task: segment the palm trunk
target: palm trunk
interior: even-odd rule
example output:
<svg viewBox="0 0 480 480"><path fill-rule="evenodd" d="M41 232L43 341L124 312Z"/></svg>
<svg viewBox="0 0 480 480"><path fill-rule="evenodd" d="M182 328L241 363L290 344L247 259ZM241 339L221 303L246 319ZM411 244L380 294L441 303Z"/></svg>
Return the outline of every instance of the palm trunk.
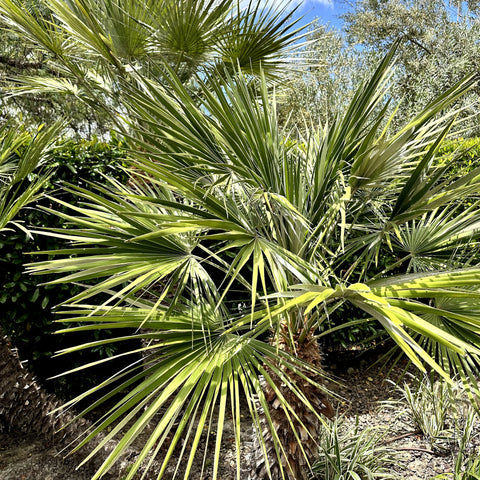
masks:
<svg viewBox="0 0 480 480"><path fill-rule="evenodd" d="M285 477L282 476L280 464L275 450L275 446L265 414L260 407L260 422L267 452L266 459L255 435L253 444L252 455L253 464L249 480L280 480L284 478L291 480L307 480L310 476L309 462L318 455L318 445L316 441L319 437L321 429L321 421L304 404L295 393L288 389L272 371L267 371L284 397L290 403L302 423L293 418L288 419L273 389L264 381L263 386L268 405L271 419L284 450L281 454L281 463L283 467ZM323 392L296 374L290 373L289 378L305 396L315 408L317 412L329 418L333 417L334 411ZM317 369L321 369L321 358L319 346L312 331L300 345L296 341L295 352L297 357ZM287 341L287 337L282 335L279 341L273 339L272 343L286 351L292 351ZM305 453L302 452L290 422L292 422ZM322 382L322 378L317 374L313 379L310 374L311 379L318 384ZM269 476L266 462L268 463L270 471Z"/></svg>
<svg viewBox="0 0 480 480"><path fill-rule="evenodd" d="M25 433L34 433L42 436L47 440L53 440L56 435L55 432L68 422L64 415L49 415L49 412L57 408L60 404L59 400L53 395L47 394L37 383L29 371L25 369L20 360L16 351L7 337L0 337L0 418L8 431L15 430ZM62 434L62 436L75 437L79 433L78 426L74 432L72 428ZM73 419L72 415L67 415L69 420Z"/></svg>
<svg viewBox="0 0 480 480"><path fill-rule="evenodd" d="M27 434L36 434L43 437L49 443L61 449L76 441L79 437L91 424L86 419L75 420L75 415L69 411L65 411L55 414L49 414L61 405L61 401L54 395L46 393L38 384L32 375L22 364L18 356L16 349L12 348L11 341L0 333L0 424L7 431L15 430ZM110 443L88 464L89 469L99 468L114 445ZM118 479L125 466L119 462L102 478ZM102 438L98 437L81 450L79 456L86 456L99 442Z"/></svg>

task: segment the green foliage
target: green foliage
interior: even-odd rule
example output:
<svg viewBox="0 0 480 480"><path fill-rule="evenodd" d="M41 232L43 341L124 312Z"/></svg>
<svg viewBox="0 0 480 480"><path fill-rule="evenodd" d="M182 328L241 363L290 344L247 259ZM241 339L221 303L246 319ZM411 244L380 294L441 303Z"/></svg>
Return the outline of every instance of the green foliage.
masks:
<svg viewBox="0 0 480 480"><path fill-rule="evenodd" d="M358 416L354 425L349 425L343 417L339 417L324 425L318 442L319 446L318 458L312 468L316 478L320 480L367 480L396 478L394 474L389 474L391 467L397 460L394 450L387 446L381 445L388 431L388 426L361 428L358 423Z"/></svg>
<svg viewBox="0 0 480 480"><path fill-rule="evenodd" d="M458 453L456 462L458 468L463 467L464 459L471 450L470 446L478 423L478 415L474 405L470 402L468 394L461 382L449 383L443 380L432 380L426 377L414 380L413 385L406 384L395 386L401 394L400 400L384 402L386 407L393 410L400 416L405 415L410 418L415 427L426 439L435 451L442 453ZM460 461L458 455L461 455Z"/></svg>
<svg viewBox="0 0 480 480"><path fill-rule="evenodd" d="M182 82L195 89L195 74L202 72L222 74L224 70L233 71L239 66L250 74L258 75L261 69L273 78L280 76L284 68L290 68L289 62L280 60L299 39L297 21L292 19L293 12L253 2L248 6L231 0L163 0L155 2L136 0L121 2L114 0L80 0L74 3L60 1L34 0L35 8L27 8L23 0L5 0L0 6L0 19L5 28L3 48L9 50L5 55L9 76L3 83L11 95L4 99L7 108L4 112L15 118L20 111L33 123L65 115L74 134L80 138L107 131L115 125L117 118L111 111L117 108L122 116L120 78L128 77L129 64L151 78L161 78L165 63L177 73ZM76 63L80 57L82 64L80 68Z"/></svg>
<svg viewBox="0 0 480 480"><path fill-rule="evenodd" d="M15 222L15 218L20 210L38 197L38 193L49 180L49 173L45 167L41 174L33 175L34 170L45 166L57 143L57 137L62 128L62 123L58 122L47 128L39 127L37 131L32 133L20 128L14 128L8 123L0 127L0 232L5 232L12 225L22 228L20 224Z"/></svg>
<svg viewBox="0 0 480 480"><path fill-rule="evenodd" d="M454 480L480 480L480 448L472 448L471 440L478 436L478 428L479 420L478 413L470 410L464 420L463 431L460 438L458 451L455 460L454 471L453 476Z"/></svg>
<svg viewBox="0 0 480 480"><path fill-rule="evenodd" d="M398 56L398 67L395 73L396 80L390 92L395 104L401 102L395 123L399 125L420 110L439 92L445 90L465 75L479 70L480 61L480 47L477 40L480 32L480 23L478 15L479 2L451 2L444 0L433 0L422 2L411 0L392 0L380 1L360 0L353 3L342 17L345 23L345 32L350 43L357 47L359 54L367 60L369 56L375 57L379 52L384 53L397 41L402 39L404 45ZM462 115L469 118L462 126L468 130L468 136L478 135L478 88L451 107L463 109Z"/></svg>
<svg viewBox="0 0 480 480"><path fill-rule="evenodd" d="M86 461L118 435L122 437L93 478L101 478L155 419L154 425L127 478L132 480L147 459L164 448L166 452L158 478L163 476L172 457L189 472L205 431L216 431L212 478L217 478L227 408L231 408L237 453L237 478L240 474L240 426L246 405L269 469L271 459L284 477L291 477L309 461L306 446L321 419L323 394L315 335L336 308L347 303L365 313L353 322L378 322L420 371L433 370L445 378L457 370L467 384L480 357L479 266L467 270L455 255L479 238L480 204L458 217L455 212L457 198L479 191L479 172L439 186L443 171L434 165L438 150L458 118L450 107L475 89L476 77L467 76L427 101L423 109L392 131L383 127L392 123L388 101L395 47L390 51L369 80L357 90L345 110L320 127L309 128L301 142L280 128L267 74L276 72L275 55L291 45L287 21L274 14L260 17L268 27L267 71L259 70L261 51L237 68L211 69L211 61L197 78L181 61L153 57L146 73L120 49L122 37L111 35L108 20L99 21L97 2L48 0L61 23L58 31L36 22L13 0L0 0L0 10L16 29L45 47L57 50L58 59L77 83L90 104L105 108L120 129L129 126L131 177L127 184L111 179L90 187L67 184L66 192L81 199L71 206L61 200L45 209L66 222L50 234L71 240L71 246L28 268L35 275L56 274L50 285L83 284L85 288L62 305L64 331L74 334L112 330L118 334L111 339L87 341L62 350L61 355L131 340L143 342L141 349L131 349L131 365L67 404L72 405L98 395L85 412L118 394L123 396L79 443L79 449L99 433L102 439ZM260 47L256 3L250 2L245 23L235 24L242 59L246 41ZM191 11L196 2L186 0L179 11L196 29L199 12L210 16L210 9ZM98 70L92 75L90 59L97 59ZM139 350L146 354L143 365L136 360ZM68 34L72 53L61 43ZM192 445L176 455L175 447ZM185 62L195 66L196 54ZM290 451L299 454L290 462ZM389 264L381 267L384 255Z"/></svg>
<svg viewBox="0 0 480 480"><path fill-rule="evenodd" d="M452 459L453 467L453 472L442 473L429 480L477 480L480 470L478 446L474 446L479 433L478 398L472 403L469 397L469 393L461 382L454 382L450 384L442 380L435 380L425 377L421 379L415 379L412 385L405 384L395 386L401 394L400 400L384 402L386 408L392 410L397 416L405 416L410 419L419 432L426 438L434 451L443 456L449 455Z"/></svg>
<svg viewBox="0 0 480 480"><path fill-rule="evenodd" d="M80 186L85 186L90 182L94 182L101 183L105 181L105 175L116 179L122 182L126 182L128 175L121 169L125 166L126 152L126 144L119 140L114 135L110 142L99 141L96 137L89 141L84 140L78 141L71 140L65 143L62 148L57 150L48 167L55 168L55 174L52 178L52 183L45 188L51 191L58 188L59 183L63 181L76 184Z"/></svg>
<svg viewBox="0 0 480 480"><path fill-rule="evenodd" d="M10 336L19 349L21 358L29 361L29 367L43 380L61 373L65 368L65 359L55 361L50 359L53 352L68 345L71 341L63 335L54 336L53 332L59 328L54 322L55 316L54 309L72 295L81 291L82 287L69 284L49 285L43 284L51 278L47 275L35 277L25 274L23 265L28 262L40 258L35 252L65 248L67 243L62 239L41 235L29 236L22 230L16 229L0 233L0 302L2 313L0 320L0 328ZM120 167L125 156L125 151L121 143L106 143L95 140L78 142L70 141L57 148L44 167L55 172L44 185L39 193L56 193L61 180L84 186L89 182L102 182L106 174L125 182L126 178ZM17 214L15 221L31 229L48 228L62 228L63 221L60 217L48 214L39 207L51 204L48 199L39 199L35 206L26 207ZM64 379L57 379L54 383L48 382L47 386L63 396L69 397L91 386L105 375L105 371L83 377L81 381L69 382ZM117 346L107 346L98 349L97 353L80 355L66 362L71 366L112 355L119 350ZM84 340L105 338L109 332L97 332L92 335L83 336ZM73 204L77 203L75 196L63 194L62 198ZM27 188L37 175L34 171L31 179L24 182L23 188Z"/></svg>
<svg viewBox="0 0 480 480"><path fill-rule="evenodd" d="M322 328L334 308L347 303L366 314L355 322L377 320L415 365L423 371L433 369L446 378L453 368L470 374L471 365L463 362L479 355L478 317L470 314L479 297L480 269L449 264L450 257L471 240L470 230L480 215L477 207L468 215L451 220L451 208L457 198L479 189L476 176L437 188L438 173L434 163L437 150L455 121L453 113L438 116L476 84L469 76L436 99L393 135L380 128L389 119L384 105L394 50L383 61L368 84L358 90L346 111L336 121L310 133L308 143L288 142L277 121L275 106L264 78L255 89L244 74L199 80L199 95L193 96L171 70L158 82L138 75L122 85L126 108L131 118L132 159L131 180L125 185L114 180L88 189L71 186L66 191L79 195L87 208L74 207L67 212L54 206L48 211L65 219L69 228L51 232L70 237L74 243L65 253L77 257L49 259L29 266L33 274L60 274L51 284L96 280L66 302L62 311L72 333L109 329L123 332L109 341L124 341L123 329L130 328L129 339L144 340L145 365L135 364L70 403L105 390L105 398L121 392L125 395L80 445L105 431L101 445L111 440L128 424L128 430L94 478L103 475L159 412L161 416L127 478L133 478L150 452L168 448L160 477L167 467L177 443L193 438L193 449L176 458L179 465L187 459L187 473L210 415L215 419L217 443L213 462L215 478L220 460L220 444L227 405L231 405L235 424L241 425L240 398L243 394L261 445L271 435L280 465L282 458L281 430L274 427L264 384L271 388L285 415L285 429L292 428L298 419L300 431L308 431L305 422L320 415L291 377L303 378L318 392L321 371L300 356L310 334ZM412 265L413 275L404 274L416 252L402 253L412 232L423 231L437 215L441 222L453 221L460 235L442 248L443 264L427 249L420 252L428 272ZM107 343L103 341L79 344L61 353L72 353ZM442 308L436 299L460 300L456 309ZM387 267L381 270L379 258L389 251ZM232 308L229 296L235 287L238 301ZM269 427L262 428L259 405Z"/></svg>
<svg viewBox="0 0 480 480"><path fill-rule="evenodd" d="M20 129L24 124L34 128L42 124L51 124L60 118L64 119L69 128L65 133L77 138L91 137L93 133L106 134L109 129L108 122L104 115L87 106L77 96L53 95L49 93L29 93L20 96L12 94L18 86L18 79L24 77L35 77L45 81L50 75L61 79L64 75L56 63L53 53L40 50L31 42L26 37L17 35L5 22L0 21L0 88L2 92L0 99L0 124L6 121L15 122ZM23 0L22 3L35 20L48 22L52 20L52 11L40 0Z"/></svg>
<svg viewBox="0 0 480 480"><path fill-rule="evenodd" d="M312 125L318 125L332 122L339 111L344 110L350 101L357 87L368 77L373 73L373 66L378 62L359 53L354 47L347 44L346 40L340 31L331 26L323 25L316 21L310 28L306 39L308 43L302 48L297 49L296 54L299 58L297 71L288 73L282 85L278 90L277 107L280 123L287 123L292 128L297 128L303 132ZM377 60L381 60L380 55Z"/></svg>
<svg viewBox="0 0 480 480"><path fill-rule="evenodd" d="M433 271L434 267L439 269L452 268L478 264L479 247L476 236L479 217L476 213L479 199L477 190L466 195L459 195L447 209L424 214L412 222L407 222L400 226L395 237L391 243L382 245L376 258L369 266L368 277L374 278L387 274L407 274L413 272ZM368 321L369 317L364 311L350 304L339 304L328 316L321 326L322 334L326 346L331 349L333 345L351 346L362 343L367 345L385 339L385 331L379 323ZM480 168L478 143L478 139L448 141L439 149L437 158L432 166L432 171L444 172L438 181L452 184L470 174L475 175L475 169ZM359 278L362 274L363 265L353 271L352 276ZM462 312L462 304L455 307L453 301L448 304L447 308L456 308ZM443 320L430 316L429 321L438 324ZM459 241L461 236L465 236L465 243ZM432 300L433 303L441 304L441 300ZM346 322L347 318L351 323Z"/></svg>
<svg viewBox="0 0 480 480"><path fill-rule="evenodd" d="M364 311L349 304L343 303L330 313L327 319L322 323L320 331L320 337L322 341L323 348L327 350L344 349L348 349L354 346L358 346L362 345L366 348L375 345L388 337L384 329L376 322L372 320ZM350 321L346 323L346 318Z"/></svg>
<svg viewBox="0 0 480 480"><path fill-rule="evenodd" d="M439 155L438 160L439 167L449 165L447 180L452 181L467 175L473 170L480 166L480 137L472 138L460 138L448 141L443 144L439 150Z"/></svg>
<svg viewBox="0 0 480 480"><path fill-rule="evenodd" d="M413 390L406 384L403 386L404 397L416 428L418 428L435 449L442 448L448 448L443 444L453 437L452 425L447 424L447 419L452 420L451 414L454 410L456 404L450 393L451 391L445 382L432 382L424 380L416 385Z"/></svg>

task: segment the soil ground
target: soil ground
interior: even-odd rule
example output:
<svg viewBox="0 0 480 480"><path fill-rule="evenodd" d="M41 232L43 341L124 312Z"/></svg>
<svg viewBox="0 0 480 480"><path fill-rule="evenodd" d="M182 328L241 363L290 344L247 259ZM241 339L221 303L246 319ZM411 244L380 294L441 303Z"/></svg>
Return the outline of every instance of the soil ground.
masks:
<svg viewBox="0 0 480 480"><path fill-rule="evenodd" d="M336 359L336 354L331 354L327 357L326 370L335 379L328 384L341 397L333 402L340 413L345 416L347 422L358 422L359 429L377 425L388 425L387 441L392 449L396 451L399 461L393 466L391 472L397 479L420 480L429 480L438 475L451 473L455 460L452 454L442 455L438 452L434 452L425 439L417 433L415 427L409 418L396 415L396 410L381 408L382 402L398 399L399 393L387 378L402 383L404 369L397 365L389 372L379 364L367 369L367 360L352 354L350 358ZM52 446L47 444L42 438L21 435L16 432L0 432L0 480L89 480L93 472L85 468L79 471L75 470L77 462L72 459L66 459ZM221 457L222 463L219 473L219 480L232 480L236 478L233 428L227 425ZM190 477L193 480L210 480L212 473L211 465L202 471L201 462L197 462ZM249 442L242 449L242 479L248 478ZM251 429L245 421L245 427L242 433L245 438L249 438ZM164 479L172 478L173 470ZM368 364L373 360L369 357ZM151 478L156 478L152 472Z"/></svg>

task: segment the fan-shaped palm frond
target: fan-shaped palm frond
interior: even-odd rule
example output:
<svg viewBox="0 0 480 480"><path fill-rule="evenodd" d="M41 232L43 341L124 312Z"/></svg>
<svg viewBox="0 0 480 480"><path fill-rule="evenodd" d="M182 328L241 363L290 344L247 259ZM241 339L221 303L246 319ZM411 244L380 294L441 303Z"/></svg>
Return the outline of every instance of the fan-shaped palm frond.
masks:
<svg viewBox="0 0 480 480"><path fill-rule="evenodd" d="M399 237L394 239L397 246L396 250L402 252L410 258L409 270L420 271L451 268L453 266L462 266L468 263L477 249L477 240L480 227L477 206L476 202L465 209L462 204L456 207L452 206L423 215L418 221L407 222L399 228Z"/></svg>
<svg viewBox="0 0 480 480"><path fill-rule="evenodd" d="M112 407L85 438L77 448L102 431L110 430L99 445L99 449L123 429L129 430L94 478L99 478L135 438L150 425L152 418L161 411L163 416L151 432L144 448L126 478L133 478L144 460L149 458L152 449L155 456L163 447L166 452L161 471L164 472L175 451L178 468L186 460L187 465L185 474L187 478L200 439L205 433L205 429L216 431L214 473L218 468L223 425L225 421L227 405L231 408L235 427L237 448L240 444L240 426L241 422L240 397L243 391L259 435L266 435L259 428L257 402L264 408L271 428L273 428L261 384L264 380L277 392L278 388L268 372L268 366L287 384L291 383L289 376L275 365L280 357L284 366L314 384L308 377L317 372L310 366L281 352L257 338L259 333L248 329L242 334L229 332L236 323L242 323L243 318L226 317L211 307L199 304L179 306L173 312L167 307L158 308L153 315L150 308L129 308L97 309L97 314L91 315L91 307L83 305L81 309L68 312L72 316L68 322L83 322L84 326L65 329L70 332L101 328L116 329L135 329L137 333L130 335L129 339L155 340L154 344L139 349L148 354L145 361L132 363L130 368L107 380L70 403L75 403L93 393L107 389L105 396L91 405L87 411L116 394L127 391L123 398ZM290 421L299 420L296 411L285 401L284 407ZM61 354L98 345L104 341L77 346L60 353ZM181 439L191 443L191 449L177 449ZM279 438L273 434L279 455L283 448ZM300 401L310 408L309 401L297 391ZM111 340L125 340L124 336ZM241 475L238 466L237 479Z"/></svg>
<svg viewBox="0 0 480 480"><path fill-rule="evenodd" d="M52 18L27 10L19 0L1 0L0 15L10 29L52 57L49 68L58 73L54 81L29 76L16 78L16 94L54 92L58 94L82 93L78 98L97 110L101 104L104 112L111 114L112 106L121 104L121 89L117 88L119 78L131 80L131 70L140 71L144 77L159 79L163 76L165 64L176 73L183 83L189 83L195 88L195 75L203 71L220 76L226 68L232 72L238 67L256 76L261 70L272 78L283 69L292 67L290 62L281 60L302 37L295 25L299 20L292 20L292 13L255 2L246 3L229 0L163 0L158 2L133 0L122 2L115 0L77 0L73 1L45 0L43 5Z"/></svg>

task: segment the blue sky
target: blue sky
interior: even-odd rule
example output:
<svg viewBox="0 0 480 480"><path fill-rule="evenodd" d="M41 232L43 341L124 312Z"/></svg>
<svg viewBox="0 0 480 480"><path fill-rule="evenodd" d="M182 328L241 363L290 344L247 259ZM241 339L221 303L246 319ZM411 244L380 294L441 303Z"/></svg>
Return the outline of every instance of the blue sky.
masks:
<svg viewBox="0 0 480 480"><path fill-rule="evenodd" d="M298 6L298 8L295 13L295 18L303 16L301 24L307 24L318 17L322 23L329 23L337 28L341 28L342 24L338 16L346 10L347 6L345 0L258 0L260 5L268 8L273 7L280 10L286 9L288 11ZM250 2L255 5L255 0L240 0L245 6Z"/></svg>

